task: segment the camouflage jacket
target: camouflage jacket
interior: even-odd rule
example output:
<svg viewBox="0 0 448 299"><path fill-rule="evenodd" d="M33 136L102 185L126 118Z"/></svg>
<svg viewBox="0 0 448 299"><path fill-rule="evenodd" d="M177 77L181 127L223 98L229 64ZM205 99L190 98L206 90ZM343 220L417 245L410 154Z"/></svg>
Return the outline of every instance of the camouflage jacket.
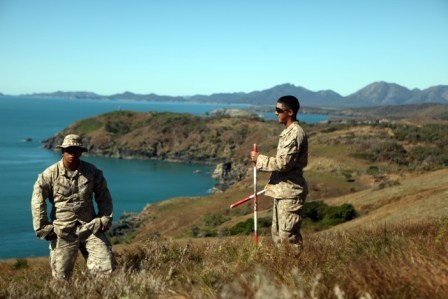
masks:
<svg viewBox="0 0 448 299"><path fill-rule="evenodd" d="M260 154L257 160L256 166L258 170L272 172L269 182L266 187L266 195L271 197L280 199L293 198L298 198L300 194L304 195L307 191L306 181L303 177L303 168L307 165L308 157L308 142L306 134L300 125L296 121L281 132L280 136L276 156L272 157Z"/></svg>
<svg viewBox="0 0 448 299"><path fill-rule="evenodd" d="M33 222L33 226L37 236L42 239L53 229L58 236L66 236L70 233L80 229L80 227L87 228L96 232L102 223L109 228L112 223L113 210L112 199L102 172L93 165L87 162L81 161L77 169L73 172L71 177L65 168L61 160L44 170L44 172L38 175L38 178L34 185L31 203ZM50 220L47 214L47 199L52 206L51 209ZM98 214L95 213L93 198L97 206Z"/></svg>

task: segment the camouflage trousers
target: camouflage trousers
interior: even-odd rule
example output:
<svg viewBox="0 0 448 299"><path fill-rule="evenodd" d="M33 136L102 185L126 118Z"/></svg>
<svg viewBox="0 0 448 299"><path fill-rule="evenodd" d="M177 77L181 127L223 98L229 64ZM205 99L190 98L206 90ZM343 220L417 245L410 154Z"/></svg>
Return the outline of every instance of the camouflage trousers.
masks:
<svg viewBox="0 0 448 299"><path fill-rule="evenodd" d="M301 251L303 246L301 233L300 232L301 224L303 220L303 205L307 194L305 194L297 199L274 199L272 225L272 238L275 244L279 246L283 243L289 243Z"/></svg>
<svg viewBox="0 0 448 299"><path fill-rule="evenodd" d="M115 259L112 251L112 247L104 232L98 232L94 234L91 234L85 239L79 237L75 234L70 234L63 238L59 237L55 240L50 241L50 263L52 271L52 275L54 279L68 279L71 277L78 253L79 250L85 259L88 270L95 275L103 275L110 274L115 268Z"/></svg>

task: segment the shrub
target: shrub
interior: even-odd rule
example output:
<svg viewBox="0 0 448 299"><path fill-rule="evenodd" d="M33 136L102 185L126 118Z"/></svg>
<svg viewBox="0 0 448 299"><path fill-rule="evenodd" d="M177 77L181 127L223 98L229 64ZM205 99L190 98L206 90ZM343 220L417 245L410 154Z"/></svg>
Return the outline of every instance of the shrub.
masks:
<svg viewBox="0 0 448 299"><path fill-rule="evenodd" d="M232 227L231 227L229 231L230 235L247 235L251 234L254 230L254 223L253 219L247 219L246 221L237 223L237 224ZM268 217L257 218L257 224L259 229L262 230L260 229L271 227L272 223L272 220Z"/></svg>
<svg viewBox="0 0 448 299"><path fill-rule="evenodd" d="M305 221L303 226L310 226L318 230L327 228L344 222L352 220L358 216L357 212L351 204L344 204L340 206L329 206L321 201L305 202L303 214Z"/></svg>
<svg viewBox="0 0 448 299"><path fill-rule="evenodd" d="M412 143L427 142L437 144L445 144L448 139L448 126L444 125L433 124L430 124L419 127L417 126L392 126L393 131L395 136L397 140L403 141L405 140Z"/></svg>
<svg viewBox="0 0 448 299"><path fill-rule="evenodd" d="M316 222L320 221L324 218L325 214L325 210L329 206L327 205L321 201L312 201L310 202L305 202L303 215L304 217L309 219L314 222Z"/></svg>
<svg viewBox="0 0 448 299"><path fill-rule="evenodd" d="M13 267L13 268L17 270L20 269L28 268L29 267L27 259L24 259L21 258L17 259Z"/></svg>
<svg viewBox="0 0 448 299"><path fill-rule="evenodd" d="M203 221L204 225L214 227L218 226L223 223L229 220L231 218L221 213L217 213L215 214L207 214L202 217L202 223Z"/></svg>
<svg viewBox="0 0 448 299"><path fill-rule="evenodd" d="M380 170L378 166L370 165L372 166L369 166L366 172L368 173L366 174L372 175L376 175L380 174Z"/></svg>
<svg viewBox="0 0 448 299"><path fill-rule="evenodd" d="M329 224L334 225L348 221L349 221L357 217L358 215L354 208L351 204L343 204L340 206L328 206L326 209L326 213L324 218Z"/></svg>
<svg viewBox="0 0 448 299"><path fill-rule="evenodd" d="M105 130L110 133L119 135L123 135L130 132L131 130L128 124L121 122L114 122L108 121L105 126Z"/></svg>
<svg viewBox="0 0 448 299"><path fill-rule="evenodd" d="M415 146L410 152L410 160L412 161L412 165L414 165L414 169L419 170L426 170L424 171L434 170L439 168L448 166L448 151L443 148L439 147L431 147Z"/></svg>
<svg viewBox="0 0 448 299"><path fill-rule="evenodd" d="M253 232L254 227L252 219L247 219L246 221L237 223L237 224L232 227L231 226L230 233L232 235L239 235L243 234L244 235L248 235Z"/></svg>
<svg viewBox="0 0 448 299"><path fill-rule="evenodd" d="M403 146L397 142L393 141L389 141L383 143L377 144L372 146L371 151L374 157L374 161L383 162L393 162L400 165L404 165L407 164L407 153Z"/></svg>
<svg viewBox="0 0 448 299"><path fill-rule="evenodd" d="M371 153L367 152L356 152L351 155L355 158L366 160L369 161L373 161L375 160L375 156Z"/></svg>
<svg viewBox="0 0 448 299"><path fill-rule="evenodd" d="M324 229L356 218L359 215L351 204L344 204L340 206L330 206L321 201L312 201L305 203L303 208L304 226L309 226L318 230ZM222 231L221 234L226 235L226 234L235 235L248 235L252 233L254 229L253 219L251 218L232 226L228 231ZM258 218L258 227L260 231L272 225L272 220L270 217Z"/></svg>
<svg viewBox="0 0 448 299"><path fill-rule="evenodd" d="M218 234L215 229L193 226L187 235L190 237L198 238L205 237L214 237L218 235Z"/></svg>

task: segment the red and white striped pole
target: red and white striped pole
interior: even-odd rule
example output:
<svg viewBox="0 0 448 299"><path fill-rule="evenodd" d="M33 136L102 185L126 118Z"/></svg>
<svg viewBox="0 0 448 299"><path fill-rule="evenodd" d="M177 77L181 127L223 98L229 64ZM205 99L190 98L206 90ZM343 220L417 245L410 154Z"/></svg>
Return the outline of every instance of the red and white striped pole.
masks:
<svg viewBox="0 0 448 299"><path fill-rule="evenodd" d="M254 194L251 194L251 195L244 198L230 205L230 208L234 208L254 198ZM260 190L262 191L257 192L257 196L260 195L264 194L265 192L265 190Z"/></svg>
<svg viewBox="0 0 448 299"><path fill-rule="evenodd" d="M258 246L258 237L257 218L257 208L258 210L257 203L257 176L256 161L253 162L254 183L254 192L253 196L254 200L254 242L255 246ZM253 150L254 152L258 152L256 143L255 145L254 143Z"/></svg>

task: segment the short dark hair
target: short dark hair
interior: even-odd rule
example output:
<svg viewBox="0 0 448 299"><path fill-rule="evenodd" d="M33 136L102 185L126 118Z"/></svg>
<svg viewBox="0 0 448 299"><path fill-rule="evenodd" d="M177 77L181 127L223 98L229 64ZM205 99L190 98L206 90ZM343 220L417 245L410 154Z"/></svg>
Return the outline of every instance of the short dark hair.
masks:
<svg viewBox="0 0 448 299"><path fill-rule="evenodd" d="M296 117L298 112L300 108L300 104L298 99L294 96L290 95L280 97L277 101L277 103L280 103L284 105L286 109L289 109L293 111L293 116Z"/></svg>

